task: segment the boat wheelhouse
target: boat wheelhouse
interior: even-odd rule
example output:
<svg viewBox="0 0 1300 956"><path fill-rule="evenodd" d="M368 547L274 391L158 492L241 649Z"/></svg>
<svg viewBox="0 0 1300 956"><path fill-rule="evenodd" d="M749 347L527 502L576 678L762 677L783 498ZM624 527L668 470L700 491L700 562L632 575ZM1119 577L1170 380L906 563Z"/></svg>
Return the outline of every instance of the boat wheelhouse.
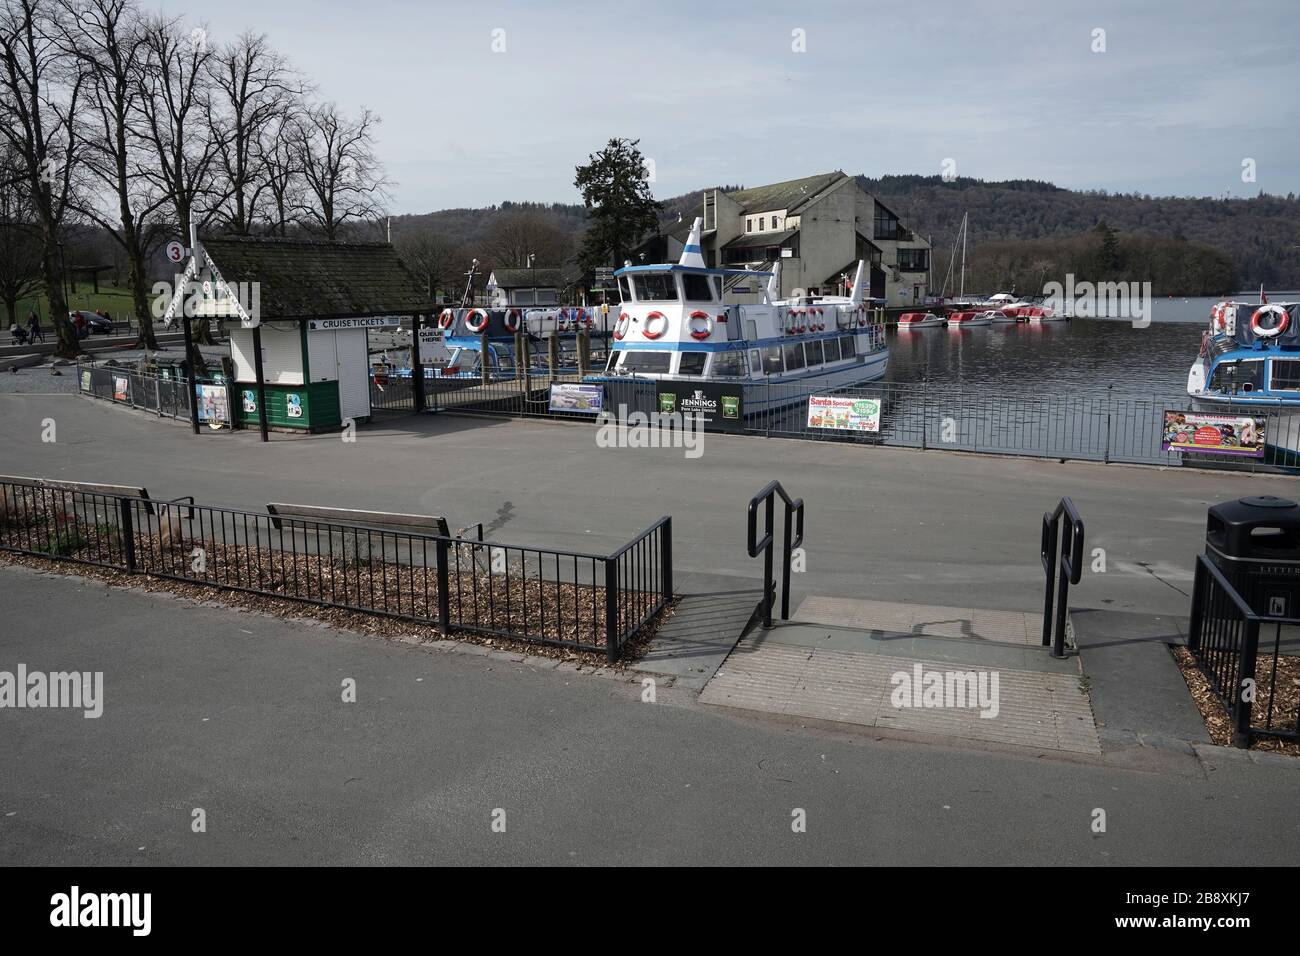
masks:
<svg viewBox="0 0 1300 956"><path fill-rule="evenodd" d="M604 377L630 377L687 382L796 383L802 388L781 390L781 401L786 405L816 391L844 387L882 378L887 369L889 353L882 328L872 322L860 293L866 288L863 262L859 262L852 296L842 299L812 298L784 303L776 300L780 272L707 268L699 251L700 219L696 218L680 262L673 264L626 266L616 271L622 304ZM756 304L725 304L724 282L733 277L765 279L764 302ZM746 407L753 410L777 400L746 401Z"/></svg>

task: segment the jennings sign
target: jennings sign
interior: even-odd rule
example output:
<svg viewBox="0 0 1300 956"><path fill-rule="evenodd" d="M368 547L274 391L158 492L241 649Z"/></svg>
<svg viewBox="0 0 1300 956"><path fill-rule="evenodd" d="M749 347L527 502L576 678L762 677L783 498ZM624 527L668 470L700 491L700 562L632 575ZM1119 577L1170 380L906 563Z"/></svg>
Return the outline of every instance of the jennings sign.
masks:
<svg viewBox="0 0 1300 956"><path fill-rule="evenodd" d="M714 430L743 431L743 386L739 384L732 385L718 384L698 384L659 381L657 385L658 412L668 414L678 412L683 415L697 418L704 428Z"/></svg>

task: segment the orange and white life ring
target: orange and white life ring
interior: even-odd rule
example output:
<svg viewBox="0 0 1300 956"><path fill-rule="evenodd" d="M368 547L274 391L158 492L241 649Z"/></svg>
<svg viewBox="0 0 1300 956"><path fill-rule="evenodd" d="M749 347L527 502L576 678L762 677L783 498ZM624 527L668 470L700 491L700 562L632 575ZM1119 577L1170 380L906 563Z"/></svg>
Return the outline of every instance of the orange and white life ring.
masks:
<svg viewBox="0 0 1300 956"><path fill-rule="evenodd" d="M613 335L616 340L622 340L627 333L630 323L631 318L629 313L623 311L620 315L613 332Z"/></svg>
<svg viewBox="0 0 1300 956"><path fill-rule="evenodd" d="M466 328L473 333L481 333L486 329L489 319L488 313L482 309L472 309L466 316Z"/></svg>
<svg viewBox="0 0 1300 956"><path fill-rule="evenodd" d="M451 328L454 323L454 312L450 309L444 309L440 314L438 320L438 327L443 330L447 330Z"/></svg>
<svg viewBox="0 0 1300 956"><path fill-rule="evenodd" d="M698 310L691 313L688 319L687 328L693 338L697 340L705 340L711 337L714 327L712 318L705 312Z"/></svg>
<svg viewBox="0 0 1300 956"><path fill-rule="evenodd" d="M505 314L504 323L507 330L512 333L517 331L519 327L519 323L521 316L520 310L516 308L512 308Z"/></svg>
<svg viewBox="0 0 1300 956"><path fill-rule="evenodd" d="M1269 304L1261 307L1252 314L1250 324L1252 332L1258 337L1268 339L1278 336L1285 332L1289 326L1290 316L1285 308L1277 304ZM1274 324L1267 326L1262 325L1262 320L1268 316L1275 316Z"/></svg>
<svg viewBox="0 0 1300 956"><path fill-rule="evenodd" d="M667 318L661 313L657 311L652 311L646 316L645 324L642 329L642 333L645 338L653 340L658 339L667 331L669 323ZM652 330L652 322L654 326Z"/></svg>

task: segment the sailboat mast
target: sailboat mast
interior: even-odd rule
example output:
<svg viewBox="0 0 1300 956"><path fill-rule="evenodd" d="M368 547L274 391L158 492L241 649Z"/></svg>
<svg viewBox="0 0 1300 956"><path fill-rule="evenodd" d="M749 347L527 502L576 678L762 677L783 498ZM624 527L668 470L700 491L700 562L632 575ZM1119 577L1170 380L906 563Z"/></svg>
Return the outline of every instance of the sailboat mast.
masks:
<svg viewBox="0 0 1300 956"><path fill-rule="evenodd" d="M968 211L963 216L962 231L962 249L961 270L960 289L959 298L964 300L964 283L966 264L967 231L968 227Z"/></svg>

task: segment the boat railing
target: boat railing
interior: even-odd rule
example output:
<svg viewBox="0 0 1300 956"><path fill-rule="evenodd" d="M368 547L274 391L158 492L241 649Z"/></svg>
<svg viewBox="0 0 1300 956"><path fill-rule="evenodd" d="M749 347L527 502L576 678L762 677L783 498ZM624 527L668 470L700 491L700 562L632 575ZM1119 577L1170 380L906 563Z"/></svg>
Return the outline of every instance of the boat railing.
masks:
<svg viewBox="0 0 1300 956"><path fill-rule="evenodd" d="M804 504L802 499L791 499L779 481L770 482L749 501L747 521L747 548L750 558L764 556L763 596L759 606L762 612L764 629L772 628L772 608L775 598L776 583L773 577L774 514L775 498L779 494L785 504L784 517L781 619L789 620L789 599L793 552L802 545L804 538ZM764 510L765 522L762 537L758 537L757 518L760 505Z"/></svg>

